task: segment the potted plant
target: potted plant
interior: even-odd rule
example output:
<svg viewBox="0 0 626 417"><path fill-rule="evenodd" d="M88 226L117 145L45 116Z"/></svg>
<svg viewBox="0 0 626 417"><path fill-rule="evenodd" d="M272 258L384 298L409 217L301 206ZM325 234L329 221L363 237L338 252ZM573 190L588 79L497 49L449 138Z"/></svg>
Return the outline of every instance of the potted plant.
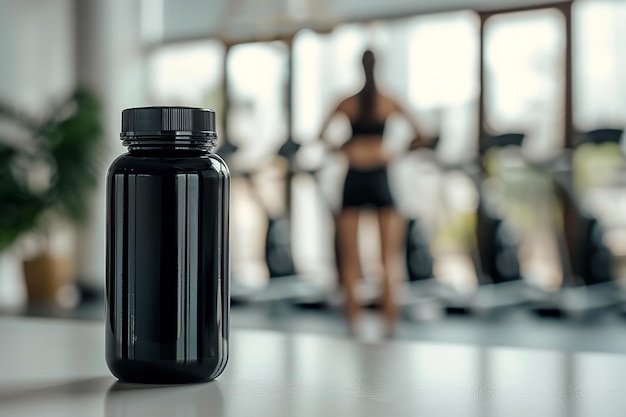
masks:
<svg viewBox="0 0 626 417"><path fill-rule="evenodd" d="M87 218L89 192L96 185L102 128L98 101L91 94L79 90L58 104L44 117L39 119L0 104L0 120L11 126L8 137L3 137L0 130L0 250L9 246L27 231L38 237L37 254L24 262L24 276L30 301L53 301L59 288L71 279L74 264L71 260L55 257L50 247L53 231L59 223L75 224Z"/></svg>

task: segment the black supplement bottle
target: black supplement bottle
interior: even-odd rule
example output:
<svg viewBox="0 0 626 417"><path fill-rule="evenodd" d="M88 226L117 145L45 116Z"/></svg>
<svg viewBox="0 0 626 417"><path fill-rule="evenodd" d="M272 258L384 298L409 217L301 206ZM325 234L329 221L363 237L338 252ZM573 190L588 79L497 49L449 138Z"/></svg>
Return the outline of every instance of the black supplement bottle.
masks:
<svg viewBox="0 0 626 417"><path fill-rule="evenodd" d="M216 143L215 114L212 110L184 107L143 107L123 110L121 139L129 151L112 162L107 178L106 311L106 361L111 372L122 381L144 383L172 383L199 382L214 379L224 370L228 357L229 317L229 201L230 175L224 161L210 152Z"/></svg>

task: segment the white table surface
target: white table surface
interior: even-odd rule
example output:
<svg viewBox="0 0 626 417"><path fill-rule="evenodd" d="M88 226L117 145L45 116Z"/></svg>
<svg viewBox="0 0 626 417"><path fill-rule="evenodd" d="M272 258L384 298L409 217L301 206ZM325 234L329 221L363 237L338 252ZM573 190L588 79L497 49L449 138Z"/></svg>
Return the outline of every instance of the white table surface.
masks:
<svg viewBox="0 0 626 417"><path fill-rule="evenodd" d="M99 323L1 318L0 323L0 416L61 416L65 417L114 416L188 417L203 416L339 416L343 417L404 416L429 417L444 416L605 417L626 415L626 356L606 354L579 353L441 344L396 342L386 343L358 343L349 340L302 334L292 335L273 332L235 330L231 342L231 360L224 374L215 382L184 386L148 386L119 384L109 373L103 359L103 326Z"/></svg>

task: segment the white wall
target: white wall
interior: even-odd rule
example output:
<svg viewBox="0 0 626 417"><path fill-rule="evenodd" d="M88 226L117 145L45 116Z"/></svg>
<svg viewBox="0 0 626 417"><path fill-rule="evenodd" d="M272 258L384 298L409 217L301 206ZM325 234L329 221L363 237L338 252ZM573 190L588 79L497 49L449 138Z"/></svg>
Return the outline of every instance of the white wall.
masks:
<svg viewBox="0 0 626 417"><path fill-rule="evenodd" d="M12 103L31 112L43 112L49 103L66 95L73 87L75 78L74 63L74 39L73 0L0 0L0 101Z"/></svg>
<svg viewBox="0 0 626 417"><path fill-rule="evenodd" d="M50 103L67 95L79 84L97 93L103 105L106 145L103 155L100 184L94 193L90 220L79 232L77 274L83 282L96 287L102 287L104 282L104 224L105 210L104 179L107 167L113 158L124 151L119 140L120 118L122 108L143 105L142 54L140 32L140 0L0 0L0 99L32 113L44 112Z"/></svg>
<svg viewBox="0 0 626 417"><path fill-rule="evenodd" d="M35 116L43 115L49 108L50 104L65 97L73 88L75 80L73 0L0 0L0 102L13 106ZM10 248L8 252L0 254L0 310L20 309L26 297L22 279L21 253Z"/></svg>
<svg viewBox="0 0 626 417"><path fill-rule="evenodd" d="M121 111L128 107L140 106L144 104L144 83L139 0L76 0L77 62L77 80L80 85L87 87L98 95L103 105L106 149L103 153L100 183L93 195L90 222L81 230L79 250L78 277L85 284L95 287L104 286L105 260L105 177L108 166L116 156L125 152L119 139L121 123Z"/></svg>
<svg viewBox="0 0 626 417"><path fill-rule="evenodd" d="M104 184L106 169L114 157L124 152L119 140L120 118L122 108L143 105L144 81L142 75L142 58L140 28L140 0L0 0L0 99L33 113L44 112L52 102L69 94L77 84L87 87L99 95L104 111L106 150L103 154L100 183L94 194L90 220L79 233L78 276L83 282L96 287L102 287L104 282L105 228L105 207Z"/></svg>

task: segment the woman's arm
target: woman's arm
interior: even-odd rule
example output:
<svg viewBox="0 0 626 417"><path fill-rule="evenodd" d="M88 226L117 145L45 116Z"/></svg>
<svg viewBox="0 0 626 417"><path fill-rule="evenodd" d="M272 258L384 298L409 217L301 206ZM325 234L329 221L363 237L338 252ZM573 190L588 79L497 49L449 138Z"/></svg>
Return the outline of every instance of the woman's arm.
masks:
<svg viewBox="0 0 626 417"><path fill-rule="evenodd" d="M393 101L393 106L395 111L403 116L407 121L410 125L414 133L413 138L409 145L409 150L413 150L418 148L427 146L428 142L425 136L421 133L419 128L413 116L409 110L397 101Z"/></svg>
<svg viewBox="0 0 626 417"><path fill-rule="evenodd" d="M330 124L335 117L336 116L341 113L346 113L345 109L346 105L346 100L343 100L335 107L333 109L324 119L319 133L318 138L327 145L331 146L326 135L328 129Z"/></svg>

